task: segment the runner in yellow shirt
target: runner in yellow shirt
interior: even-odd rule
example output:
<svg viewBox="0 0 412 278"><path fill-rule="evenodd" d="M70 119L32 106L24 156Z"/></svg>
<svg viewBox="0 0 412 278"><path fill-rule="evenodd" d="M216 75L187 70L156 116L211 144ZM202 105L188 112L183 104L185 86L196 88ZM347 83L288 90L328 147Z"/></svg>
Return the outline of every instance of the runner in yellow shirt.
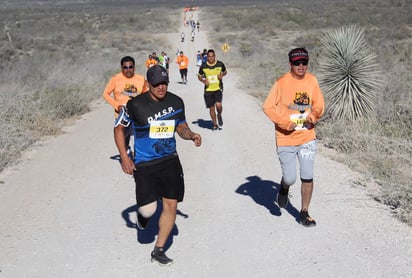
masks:
<svg viewBox="0 0 412 278"><path fill-rule="evenodd" d="M198 74L198 78L204 85L204 98L206 106L209 110L213 125L213 130L217 130L223 126L222 112L223 108L222 106L223 90L223 83L222 79L227 73L224 63L216 59L215 51L212 49L207 50L207 61L200 66Z"/></svg>

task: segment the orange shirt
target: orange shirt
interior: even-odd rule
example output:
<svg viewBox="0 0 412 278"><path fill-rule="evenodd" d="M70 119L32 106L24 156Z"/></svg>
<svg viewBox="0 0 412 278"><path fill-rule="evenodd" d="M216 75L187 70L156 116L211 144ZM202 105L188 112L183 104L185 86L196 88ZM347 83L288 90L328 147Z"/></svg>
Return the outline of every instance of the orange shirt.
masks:
<svg viewBox="0 0 412 278"><path fill-rule="evenodd" d="M120 72L112 77L104 90L103 94L103 98L114 108L115 112L115 117L117 117L117 110L119 105L125 105L131 97L142 93L148 91L148 87L146 86L145 79L142 75L134 74L134 76L130 78L125 77L122 72Z"/></svg>
<svg viewBox="0 0 412 278"><path fill-rule="evenodd" d="M151 68L149 67L153 66L157 64L157 61L154 59L150 58L148 58L145 63L146 67L147 68Z"/></svg>
<svg viewBox="0 0 412 278"><path fill-rule="evenodd" d="M270 91L263 105L263 112L275 123L276 131L276 142L277 146L297 146L308 142L316 138L315 129L313 128L308 129L301 125L308 114L314 123L318 122L324 112L324 99L315 76L307 72L302 80L294 79L289 71L277 80ZM294 122L299 126L293 131L287 131L288 127Z"/></svg>
<svg viewBox="0 0 412 278"><path fill-rule="evenodd" d="M178 55L176 59L176 63L179 65L179 69L186 69L188 68L189 60L187 56L183 55Z"/></svg>

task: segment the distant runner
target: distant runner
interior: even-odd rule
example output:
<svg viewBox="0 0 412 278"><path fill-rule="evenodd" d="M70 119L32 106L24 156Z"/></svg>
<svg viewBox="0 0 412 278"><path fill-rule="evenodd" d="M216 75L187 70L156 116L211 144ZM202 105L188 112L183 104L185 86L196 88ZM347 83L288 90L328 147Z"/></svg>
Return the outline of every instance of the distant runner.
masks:
<svg viewBox="0 0 412 278"><path fill-rule="evenodd" d="M212 49L207 50L207 61L200 66L198 74L198 78L204 85L204 99L206 106L209 110L213 125L213 130L217 130L223 126L222 109L223 87L223 83L222 79L227 73L224 63L216 59L215 51Z"/></svg>
<svg viewBox="0 0 412 278"><path fill-rule="evenodd" d="M183 51L180 51L179 54L176 59L176 63L177 63L179 67L179 71L181 76L182 84L187 84L187 77L189 60L187 56L184 55Z"/></svg>

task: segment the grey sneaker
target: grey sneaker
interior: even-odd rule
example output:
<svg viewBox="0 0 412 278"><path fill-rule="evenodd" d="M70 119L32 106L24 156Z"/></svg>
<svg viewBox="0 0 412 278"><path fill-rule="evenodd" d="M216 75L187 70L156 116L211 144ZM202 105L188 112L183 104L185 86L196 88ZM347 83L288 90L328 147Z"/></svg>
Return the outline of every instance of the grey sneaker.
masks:
<svg viewBox="0 0 412 278"><path fill-rule="evenodd" d="M288 205L288 196L289 188L287 188L287 189L283 187L282 186L277 195L277 202L279 207L284 208Z"/></svg>
<svg viewBox="0 0 412 278"><path fill-rule="evenodd" d="M173 260L167 257L164 251L163 247L155 247L151 254L151 261L153 262L157 262L159 265L164 266L169 266L173 264Z"/></svg>

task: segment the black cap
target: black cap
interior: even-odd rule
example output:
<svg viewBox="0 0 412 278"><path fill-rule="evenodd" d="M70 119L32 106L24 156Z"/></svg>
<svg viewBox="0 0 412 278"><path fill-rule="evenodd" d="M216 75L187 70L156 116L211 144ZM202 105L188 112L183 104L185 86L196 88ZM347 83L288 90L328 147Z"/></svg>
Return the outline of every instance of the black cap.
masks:
<svg viewBox="0 0 412 278"><path fill-rule="evenodd" d="M300 60L309 60L309 58L308 51L304 48L295 48L290 51L288 55L289 57L289 61L292 62Z"/></svg>
<svg viewBox="0 0 412 278"><path fill-rule="evenodd" d="M167 72L165 68L159 65L154 65L147 70L147 81L153 86L155 86L161 83L165 83L163 82L169 83L168 73Z"/></svg>

